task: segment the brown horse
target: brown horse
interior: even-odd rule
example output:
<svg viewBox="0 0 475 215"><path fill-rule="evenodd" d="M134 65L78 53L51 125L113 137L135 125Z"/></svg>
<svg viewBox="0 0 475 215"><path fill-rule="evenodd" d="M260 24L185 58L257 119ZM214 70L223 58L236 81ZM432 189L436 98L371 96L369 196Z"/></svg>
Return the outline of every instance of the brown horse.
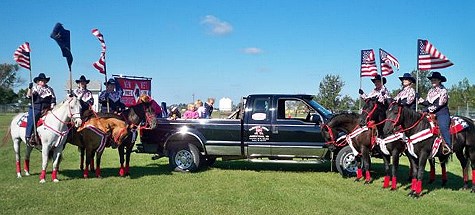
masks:
<svg viewBox="0 0 475 215"><path fill-rule="evenodd" d="M130 156L135 144L136 135L136 131L139 126L150 128L155 128L157 122L155 114L151 107L150 103L146 102L142 102L128 108L119 115L110 113L101 113L85 112L85 118L90 120L85 123L84 127L89 127L80 132L87 132L81 135L83 143L75 145L83 145L83 150L90 151L86 153L86 166L92 163L94 155L93 151L104 145L104 141L109 144L105 146L113 145L113 148L118 147L120 162L121 166L118 174L121 176L129 175ZM96 155L96 164L100 160L100 156ZM82 154L81 159L81 168L84 159ZM90 138L87 142L84 138ZM89 163L87 160L88 155L89 153ZM96 176L98 171L96 167Z"/></svg>

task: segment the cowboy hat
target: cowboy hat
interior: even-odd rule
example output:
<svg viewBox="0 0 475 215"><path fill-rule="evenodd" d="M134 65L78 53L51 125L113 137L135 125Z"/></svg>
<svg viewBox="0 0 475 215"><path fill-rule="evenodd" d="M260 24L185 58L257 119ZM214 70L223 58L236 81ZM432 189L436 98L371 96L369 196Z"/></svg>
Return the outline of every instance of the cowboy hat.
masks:
<svg viewBox="0 0 475 215"><path fill-rule="evenodd" d="M115 85L116 83L115 79L111 78L106 82L104 82L104 85L106 85L110 84Z"/></svg>
<svg viewBox="0 0 475 215"><path fill-rule="evenodd" d="M447 80L445 76L443 76L438 72L432 72L430 76L426 77L430 80L433 79L438 79L442 82L446 82Z"/></svg>
<svg viewBox="0 0 475 215"><path fill-rule="evenodd" d="M87 80L84 75L81 75L79 79L75 81L77 82L75 83L86 82L86 84L89 84L90 80Z"/></svg>
<svg viewBox="0 0 475 215"><path fill-rule="evenodd" d="M373 76L375 77L370 80L374 83L376 80L381 80L381 76L382 75L377 74L379 75ZM383 80L383 85L386 84L387 81L385 77L382 78Z"/></svg>
<svg viewBox="0 0 475 215"><path fill-rule="evenodd" d="M40 73L37 78L36 76L33 80L36 84L39 80L44 80L45 82L49 82L50 78L51 77L45 77L47 76L43 73Z"/></svg>
<svg viewBox="0 0 475 215"><path fill-rule="evenodd" d="M399 78L401 81L406 80L408 80L412 82L413 83L417 82L415 81L417 80L413 77L412 76L410 73L404 73L403 76L399 77Z"/></svg>

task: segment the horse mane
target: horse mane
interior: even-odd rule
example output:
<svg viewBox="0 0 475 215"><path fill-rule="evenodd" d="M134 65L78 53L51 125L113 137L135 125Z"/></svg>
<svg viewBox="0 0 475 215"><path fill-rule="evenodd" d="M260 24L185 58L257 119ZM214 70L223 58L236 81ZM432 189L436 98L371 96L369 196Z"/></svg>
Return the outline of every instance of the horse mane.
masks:
<svg viewBox="0 0 475 215"><path fill-rule="evenodd" d="M337 122L343 121L347 121L348 119L353 120L357 120L359 118L359 114L358 114L351 112L341 112L343 113L338 113L332 117L331 118L328 122L329 127L330 126Z"/></svg>

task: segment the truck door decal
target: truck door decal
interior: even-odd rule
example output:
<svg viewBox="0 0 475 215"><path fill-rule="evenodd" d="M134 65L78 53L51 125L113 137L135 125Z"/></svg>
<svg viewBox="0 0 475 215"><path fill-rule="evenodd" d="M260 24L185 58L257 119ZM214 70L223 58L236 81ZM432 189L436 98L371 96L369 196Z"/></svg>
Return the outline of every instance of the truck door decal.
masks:
<svg viewBox="0 0 475 215"><path fill-rule="evenodd" d="M253 141L254 142L264 142L269 141L269 133L268 135L269 130L267 127L259 126L260 125L252 127L248 130L250 131L249 140ZM254 133L251 132L254 131Z"/></svg>

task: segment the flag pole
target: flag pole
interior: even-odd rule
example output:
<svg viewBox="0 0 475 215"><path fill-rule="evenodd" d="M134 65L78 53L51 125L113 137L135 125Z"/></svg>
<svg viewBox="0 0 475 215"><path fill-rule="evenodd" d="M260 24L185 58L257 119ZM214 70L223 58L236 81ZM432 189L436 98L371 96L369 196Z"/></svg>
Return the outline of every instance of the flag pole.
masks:
<svg viewBox="0 0 475 215"><path fill-rule="evenodd" d="M104 74L105 80L106 86L105 84L106 90L107 92L107 75L106 62L105 64L106 60L105 51L103 51L104 61ZM109 99L107 96L106 100L107 106L107 113L110 113L110 108Z"/></svg>
<svg viewBox="0 0 475 215"><path fill-rule="evenodd" d="M417 64L416 69L417 67L416 72L416 94L417 96L418 94L420 98L419 92L419 63L418 63L420 47L419 42L419 38L417 42L416 59L416 66ZM418 110L418 103L419 97L418 99L416 95L416 102L415 109L417 112Z"/></svg>
<svg viewBox="0 0 475 215"><path fill-rule="evenodd" d="M361 70L360 73L360 78L359 85L359 89L362 89L362 83ZM359 103L358 110L361 110L361 99L359 95L358 97Z"/></svg>
<svg viewBox="0 0 475 215"><path fill-rule="evenodd" d="M32 115L33 122L34 132L33 134L36 141L37 134L36 117L35 118L34 102L33 95L31 91L32 91L32 89L28 89L30 96L31 102ZM31 63L31 55L30 58L30 66L29 73L30 83L32 83L33 82L32 78ZM29 144L28 142L27 144Z"/></svg>

